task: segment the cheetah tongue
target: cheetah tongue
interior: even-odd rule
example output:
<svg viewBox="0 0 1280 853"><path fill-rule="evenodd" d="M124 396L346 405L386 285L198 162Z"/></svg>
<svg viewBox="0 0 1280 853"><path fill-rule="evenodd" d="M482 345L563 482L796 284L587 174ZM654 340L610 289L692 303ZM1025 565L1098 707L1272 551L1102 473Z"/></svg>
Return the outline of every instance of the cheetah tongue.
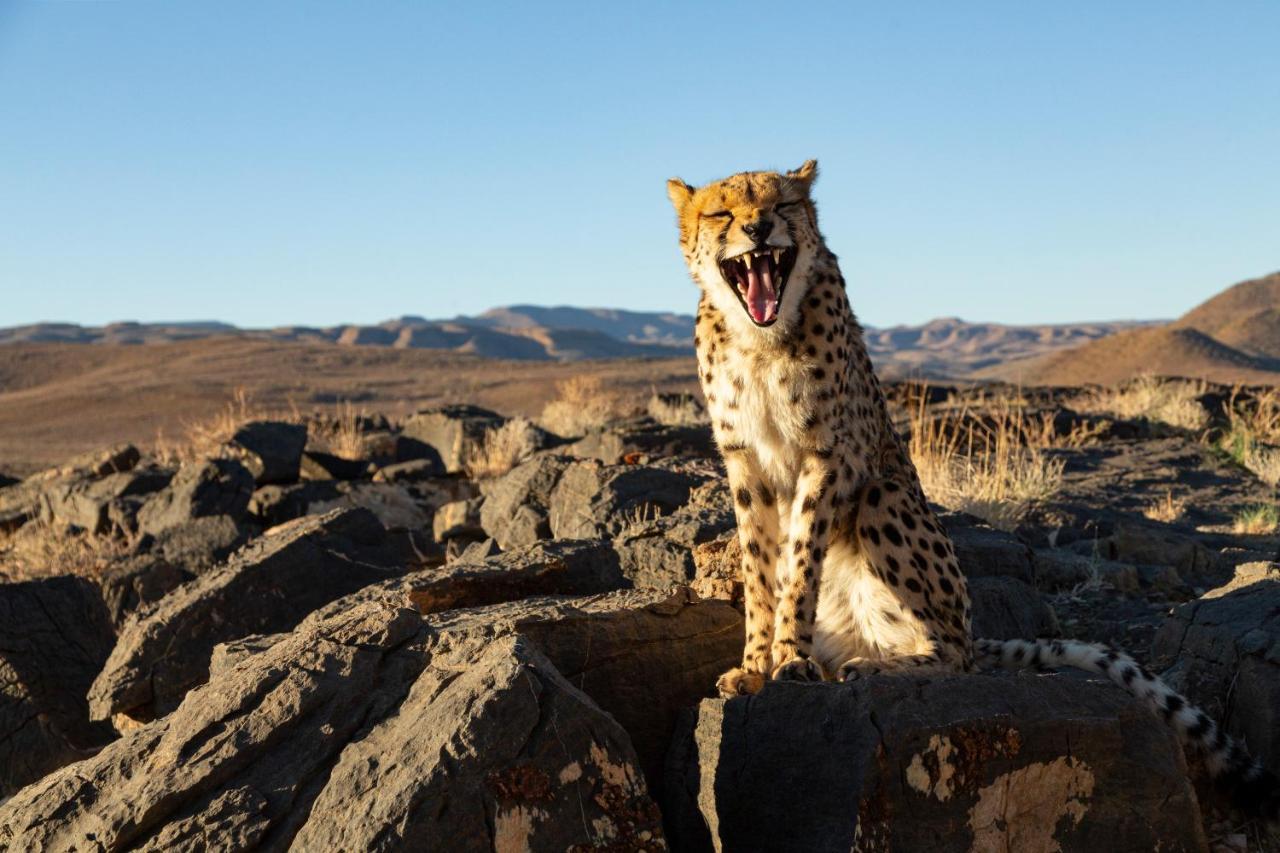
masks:
<svg viewBox="0 0 1280 853"><path fill-rule="evenodd" d="M765 324L773 321L777 316L778 301L774 281L774 272L771 258L767 255L755 256L753 263L747 272L748 287L745 301L752 319L758 324Z"/></svg>

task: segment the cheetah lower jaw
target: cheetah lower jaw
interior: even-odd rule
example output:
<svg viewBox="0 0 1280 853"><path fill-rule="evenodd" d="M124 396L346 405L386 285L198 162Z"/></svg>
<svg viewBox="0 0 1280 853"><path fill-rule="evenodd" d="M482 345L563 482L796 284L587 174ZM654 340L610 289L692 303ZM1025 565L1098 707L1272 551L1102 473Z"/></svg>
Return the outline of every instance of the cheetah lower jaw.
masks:
<svg viewBox="0 0 1280 853"><path fill-rule="evenodd" d="M754 323L759 326L768 326L777 320L781 289L785 281L785 271L781 264L786 258L785 250L774 249L760 252L748 252L729 260L721 266L726 279L735 288L744 307Z"/></svg>

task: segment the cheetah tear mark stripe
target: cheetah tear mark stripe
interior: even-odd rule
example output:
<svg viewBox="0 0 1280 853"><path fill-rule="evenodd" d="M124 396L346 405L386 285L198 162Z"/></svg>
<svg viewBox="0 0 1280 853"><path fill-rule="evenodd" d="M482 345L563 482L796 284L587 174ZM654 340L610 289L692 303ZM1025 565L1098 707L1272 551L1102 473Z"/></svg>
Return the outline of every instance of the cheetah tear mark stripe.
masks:
<svg viewBox="0 0 1280 853"><path fill-rule="evenodd" d="M1280 779L1250 756L1243 743L1231 737L1210 717L1126 654L1103 645L1071 640L1009 640L975 639L975 663L980 668L1034 669L1041 670L1065 666L1102 674L1146 704L1173 728L1182 742L1203 751L1210 775L1229 792L1236 806L1250 815L1261 817L1273 823L1280 821Z"/></svg>

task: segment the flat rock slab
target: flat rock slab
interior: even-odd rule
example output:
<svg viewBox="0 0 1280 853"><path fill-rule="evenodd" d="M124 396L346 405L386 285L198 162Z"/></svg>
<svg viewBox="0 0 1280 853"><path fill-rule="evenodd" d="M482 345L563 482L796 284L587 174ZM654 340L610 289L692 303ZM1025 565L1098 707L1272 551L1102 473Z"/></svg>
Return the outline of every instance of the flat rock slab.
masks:
<svg viewBox="0 0 1280 853"><path fill-rule="evenodd" d="M85 692L108 655L114 637L109 615L94 583L80 577L63 576L22 583L0 584L0 799L52 770L85 757L112 739L114 733L108 725L90 723Z"/></svg>
<svg viewBox="0 0 1280 853"><path fill-rule="evenodd" d="M771 683L754 698L702 701L684 734L673 743L666 792L668 832L675 850L871 851L1011 851L1034 853L1057 851L1205 851L1207 847L1197 803L1177 738L1142 705L1111 685L1065 676L974 675L927 679L882 676L857 685Z"/></svg>
<svg viewBox="0 0 1280 853"><path fill-rule="evenodd" d="M723 665L723 648L739 653L741 619L727 605L646 591L625 591L587 598L530 600L424 618L413 609L370 600L244 651L167 716L137 729L91 758L47 776L0 806L0 849L61 850L624 850L664 850L660 817L625 726L626 719L674 718L676 708L692 703Z"/></svg>
<svg viewBox="0 0 1280 853"><path fill-rule="evenodd" d="M1270 767L1280 766L1280 563L1251 563L1238 567L1232 581L1175 610L1159 630L1152 644L1152 665L1159 668L1173 667L1163 674L1169 683L1221 722L1230 733L1243 738L1252 753Z"/></svg>
<svg viewBox="0 0 1280 853"><path fill-rule="evenodd" d="M189 689L205 681L210 653L216 644L252 634L287 631L319 606L375 582L403 573L409 567L398 561L381 524L368 510L339 510L328 514L300 519L242 549L229 563L210 571L129 618L108 661L88 693L94 719L108 719L120 713L143 721L172 711Z"/></svg>

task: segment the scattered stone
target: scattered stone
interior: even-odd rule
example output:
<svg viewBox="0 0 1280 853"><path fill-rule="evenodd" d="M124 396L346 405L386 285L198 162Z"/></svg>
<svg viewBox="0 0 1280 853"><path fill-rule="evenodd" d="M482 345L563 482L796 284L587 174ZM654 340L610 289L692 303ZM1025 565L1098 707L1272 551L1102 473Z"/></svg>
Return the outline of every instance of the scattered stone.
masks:
<svg viewBox="0 0 1280 853"><path fill-rule="evenodd" d="M485 535L480 516L481 499L450 502L437 509L433 518L433 535L437 542L445 543L455 539L464 539L470 541L484 540Z"/></svg>
<svg viewBox="0 0 1280 853"><path fill-rule="evenodd" d="M166 487L173 477L173 472L151 467L143 468L134 467L127 471L108 473L96 478L72 476L51 481L40 493L40 518L49 524L74 526L95 535L128 535L136 529L136 514L140 504L125 502L125 498L149 495Z"/></svg>
<svg viewBox="0 0 1280 853"><path fill-rule="evenodd" d="M627 526L673 513L689 502L692 490L707 478L666 468L635 465L607 465L594 460L578 460L566 467L556 483L548 502L548 518L552 535L556 538L593 538L614 536Z"/></svg>
<svg viewBox="0 0 1280 853"><path fill-rule="evenodd" d="M483 446L485 433L502 426L506 419L493 411L470 405L450 405L444 407L421 411L409 417L403 425L402 433L405 437L417 440L433 448L438 453L447 473L462 472L469 456Z"/></svg>
<svg viewBox="0 0 1280 853"><path fill-rule="evenodd" d="M254 476L238 461L227 459L209 459L184 464L167 487L153 496L138 512L138 524L140 533L157 535L170 528L176 527L196 518L218 515L240 518L245 515L254 489Z"/></svg>
<svg viewBox="0 0 1280 853"><path fill-rule="evenodd" d="M481 526L504 550L529 545L541 539L551 538L550 509L551 495L565 470L576 462L571 457L543 454L519 465L506 474L486 481L480 487L485 500L481 507Z"/></svg>
<svg viewBox="0 0 1280 853"><path fill-rule="evenodd" d="M309 613L328 602L373 583L404 572L407 567L398 562L380 522L367 510L341 510L297 520L252 543L224 566L205 573L126 622L115 647L89 693L93 719L109 719L120 713L142 721L169 713L189 690L205 680L210 651L218 643L257 633L269 633L290 629Z"/></svg>
<svg viewBox="0 0 1280 853"><path fill-rule="evenodd" d="M445 472L444 467L438 458L433 459L421 458L388 465L377 470L373 476L374 482L399 483L416 483L443 476Z"/></svg>
<svg viewBox="0 0 1280 853"><path fill-rule="evenodd" d="M1035 567L1031 548L1013 536L989 526L974 517L961 513L946 512L938 516L953 543L961 569L967 577L1010 576L1034 586L1036 582Z"/></svg>
<svg viewBox="0 0 1280 853"><path fill-rule="evenodd" d="M343 494L334 480L312 480L290 485L270 485L259 487L253 494L247 510L266 527L272 527L312 513L311 506L339 499Z"/></svg>
<svg viewBox="0 0 1280 853"><path fill-rule="evenodd" d="M299 470L299 478L304 481L355 480L367 479L371 474L371 463L363 459L347 459L326 452L307 450L302 454Z"/></svg>
<svg viewBox="0 0 1280 853"><path fill-rule="evenodd" d="M727 531L736 530L733 513L705 507L685 507L672 514L628 525L612 541L620 559L623 573L638 587L668 588L674 585L689 584L696 576L695 547L711 541Z"/></svg>
<svg viewBox="0 0 1280 853"><path fill-rule="evenodd" d="M337 483L339 496L332 500L309 503L309 514L322 513L341 508L363 508L373 512L386 529L411 531L428 529L432 519L419 504L414 495L401 485L389 483L361 482Z"/></svg>
<svg viewBox="0 0 1280 853"><path fill-rule="evenodd" d="M456 561L472 563L483 561L503 553L493 538L487 538L481 541L472 542L456 555Z"/></svg>
<svg viewBox="0 0 1280 853"><path fill-rule="evenodd" d="M28 582L0 584L0 801L47 773L92 754L115 736L109 726L90 723L85 693L107 657L113 641L113 627L94 583L68 575Z"/></svg>
<svg viewBox="0 0 1280 853"><path fill-rule="evenodd" d="M1036 549L1033 555L1037 587L1043 590L1067 590L1084 585L1104 584L1122 593L1135 594L1140 590L1139 571L1132 565L1104 559L1095 555L1081 555L1066 549Z"/></svg>
<svg viewBox="0 0 1280 853"><path fill-rule="evenodd" d="M1157 633L1152 645L1152 666L1165 671L1163 678L1225 726L1228 732L1244 739L1251 752L1270 767L1280 766L1280 564L1263 562L1241 565L1230 582L1174 610Z"/></svg>
<svg viewBox="0 0 1280 853"><path fill-rule="evenodd" d="M228 443L228 448L250 472L258 485L295 482L298 478L302 454L307 442L307 427L303 425L272 421L253 421L245 424L238 428Z"/></svg>
<svg viewBox="0 0 1280 853"><path fill-rule="evenodd" d="M969 577L967 581L972 605L972 632L975 637L991 639L1024 639L1059 636L1061 630L1055 613L1036 590L1016 577Z"/></svg>
<svg viewBox="0 0 1280 853"><path fill-rule="evenodd" d="M563 448L565 452L577 457L595 459L609 465L635 460L665 459L678 456L715 457L716 450L710 427L705 425L673 426L660 423L650 418L646 417L622 422L616 422L591 430L581 439Z"/></svg>
<svg viewBox="0 0 1280 853"><path fill-rule="evenodd" d="M754 698L703 701L671 748L664 812L674 850L1002 850L1036 853L1063 850L1207 850L1198 807L1177 737L1136 700L1110 684L1063 676L1022 677L1000 674L937 678L877 677L855 685L771 683Z"/></svg>
<svg viewBox="0 0 1280 853"><path fill-rule="evenodd" d="M201 516L162 531L157 535L146 539L147 551L188 572L198 574L222 562L263 531L258 525L226 515Z"/></svg>
<svg viewBox="0 0 1280 853"><path fill-rule="evenodd" d="M122 627L128 616L146 605L153 604L175 589L195 576L192 572L155 554L142 554L129 557L108 567L97 579L101 594L112 624L117 630Z"/></svg>

